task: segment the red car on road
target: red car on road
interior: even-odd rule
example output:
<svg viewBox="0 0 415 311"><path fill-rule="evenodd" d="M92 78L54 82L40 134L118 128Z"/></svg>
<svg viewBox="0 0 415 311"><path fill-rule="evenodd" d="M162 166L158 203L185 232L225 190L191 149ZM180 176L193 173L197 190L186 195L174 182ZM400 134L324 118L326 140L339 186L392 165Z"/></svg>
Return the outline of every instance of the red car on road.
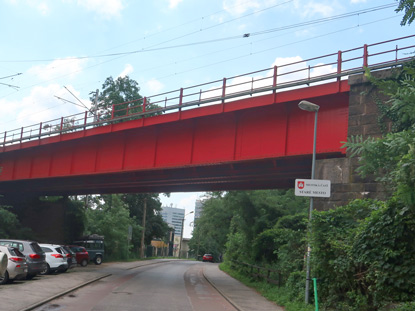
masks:
<svg viewBox="0 0 415 311"><path fill-rule="evenodd" d="M76 254L76 262L82 266L87 266L87 265L89 261L89 255L87 251L84 247L75 245L71 245L67 246Z"/></svg>
<svg viewBox="0 0 415 311"><path fill-rule="evenodd" d="M204 255L203 256L202 260L203 262L210 261L208 262L213 262L213 256L210 254L206 254Z"/></svg>

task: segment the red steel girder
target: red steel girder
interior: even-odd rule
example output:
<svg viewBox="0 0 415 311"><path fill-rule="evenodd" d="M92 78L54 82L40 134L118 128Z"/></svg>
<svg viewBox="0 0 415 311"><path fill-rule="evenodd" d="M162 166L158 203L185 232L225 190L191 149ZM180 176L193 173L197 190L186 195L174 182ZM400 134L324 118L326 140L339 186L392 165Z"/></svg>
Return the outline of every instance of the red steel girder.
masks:
<svg viewBox="0 0 415 311"><path fill-rule="evenodd" d="M12 188L24 186L43 193L82 193L95 193L132 191L136 188L157 191L182 187L180 191L187 189L201 189L251 188L266 187L267 183L284 183L283 179L292 178L293 173L297 173L295 164L290 166L290 172L282 173L279 166L275 167L275 159L287 160L292 158L308 159L311 154L314 116L297 108L298 100L308 99L320 105L317 144L317 152L321 158L330 155L344 156L341 142L347 139L348 113L348 89L342 84L334 83L292 91L249 98L222 104L110 125L80 132L67 134L4 148L0 154L0 193L11 192ZM270 169L262 170L256 165L250 165L256 169L242 170L243 174L239 176L233 168L239 163L261 163L268 162ZM179 182L175 175L207 166L210 168L192 178ZM155 181L145 177L147 172L157 177ZM218 172L209 180L209 171ZM141 176L143 183L131 176ZM224 183L220 187L211 183ZM307 174L308 168L300 174ZM98 178L106 182L96 182Z"/></svg>

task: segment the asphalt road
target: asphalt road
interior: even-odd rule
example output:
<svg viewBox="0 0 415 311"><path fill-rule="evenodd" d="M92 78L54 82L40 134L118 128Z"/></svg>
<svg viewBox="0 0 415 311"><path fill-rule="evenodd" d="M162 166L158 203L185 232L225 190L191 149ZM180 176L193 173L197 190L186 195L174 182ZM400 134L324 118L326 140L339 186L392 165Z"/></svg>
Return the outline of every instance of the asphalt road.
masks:
<svg viewBox="0 0 415 311"><path fill-rule="evenodd" d="M49 275L37 276L32 280L17 281L13 283L0 286L0 311L63 311L74 310L78 311L105 310L173 310L218 311L227 310L250 311L284 311L282 308L270 302L253 290L227 275L218 268L218 264L172 259L157 259L144 261L109 263L104 263L98 266L92 264L85 267L79 266L64 273Z"/></svg>
<svg viewBox="0 0 415 311"><path fill-rule="evenodd" d="M165 263L143 266L132 269L107 269L111 275L62 297L49 302L33 310L38 311L98 311L115 310L124 311L141 310L202 311L206 310L225 311L237 310L207 282L203 276L203 268L205 264L189 261L177 261Z"/></svg>

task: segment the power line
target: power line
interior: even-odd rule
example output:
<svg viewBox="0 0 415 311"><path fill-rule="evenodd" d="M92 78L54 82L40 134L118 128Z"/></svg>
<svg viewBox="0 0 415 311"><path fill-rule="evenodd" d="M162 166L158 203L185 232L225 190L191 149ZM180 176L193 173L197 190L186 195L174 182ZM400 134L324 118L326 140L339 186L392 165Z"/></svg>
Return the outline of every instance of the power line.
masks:
<svg viewBox="0 0 415 311"><path fill-rule="evenodd" d="M17 76L23 74L21 73L16 73L18 74L8 75L10 76L1 77L0 79L4 79Z"/></svg>
<svg viewBox="0 0 415 311"><path fill-rule="evenodd" d="M399 17L401 16L392 16L394 17L385 18L370 22L342 29L324 34L305 39L281 45L266 49L256 52L242 55L237 57L233 57L228 59L213 63L206 65L175 73L161 77L155 78L160 80L166 78L193 71L212 66L221 64L239 59L266 52L280 48L296 44L312 40L326 36L334 34L353 29L368 25L375 23L381 22L390 19Z"/></svg>
<svg viewBox="0 0 415 311"><path fill-rule="evenodd" d="M62 58L68 60L78 60L92 58L110 57L115 56L134 54L144 52L149 52L180 47L189 46L189 44L174 46L171 47L153 48L152 47L156 46L170 42L210 29L215 28L234 21L268 10L294 1L295 0L287 0L287 1L273 5L269 7L259 10L253 12L230 20L223 22L217 24L206 28L191 32L184 35L173 38L139 50L124 52L105 54L88 56L70 57ZM0 60L0 62L4 62L8 63L12 62L14 63L27 62L45 62L57 60L56 59L44 59L22 60ZM219 41L230 39L228 38L223 38L221 39L216 39ZM244 36L242 35L240 36L235 36L235 38L240 38ZM208 40L213 42L216 40ZM201 43L193 43L196 44L203 44Z"/></svg>
<svg viewBox="0 0 415 311"><path fill-rule="evenodd" d="M336 20L373 12L397 6L396 3L389 4L360 10L347 13L319 19L304 22L280 27L249 33L221 38L214 39L170 46L159 47L158 49L153 47L166 43L200 32L201 31L197 31L186 34L142 49L124 52L88 56L70 57L64 59L66 60L79 60L93 58L99 58L119 56L158 51L199 45L244 38L255 36L297 28L325 23ZM206 28L203 30L211 29L244 17L281 5L294 1L290 0L283 3L278 4L271 7L248 14L241 17L237 18L215 25ZM0 62L29 62L52 61L57 59L39 59L37 60L8 60L10 61L0 60Z"/></svg>

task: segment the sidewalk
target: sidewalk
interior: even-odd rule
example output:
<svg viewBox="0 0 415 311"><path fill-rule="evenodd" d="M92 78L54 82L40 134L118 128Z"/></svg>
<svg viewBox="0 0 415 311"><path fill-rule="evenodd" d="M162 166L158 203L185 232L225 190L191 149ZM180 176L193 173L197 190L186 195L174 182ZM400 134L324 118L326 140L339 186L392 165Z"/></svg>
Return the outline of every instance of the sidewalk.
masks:
<svg viewBox="0 0 415 311"><path fill-rule="evenodd" d="M231 277L219 269L218 264L207 264L204 268L203 272L206 279L236 308L241 311L249 311L253 310L258 311L283 311L283 308L272 303L256 292L235 279Z"/></svg>

